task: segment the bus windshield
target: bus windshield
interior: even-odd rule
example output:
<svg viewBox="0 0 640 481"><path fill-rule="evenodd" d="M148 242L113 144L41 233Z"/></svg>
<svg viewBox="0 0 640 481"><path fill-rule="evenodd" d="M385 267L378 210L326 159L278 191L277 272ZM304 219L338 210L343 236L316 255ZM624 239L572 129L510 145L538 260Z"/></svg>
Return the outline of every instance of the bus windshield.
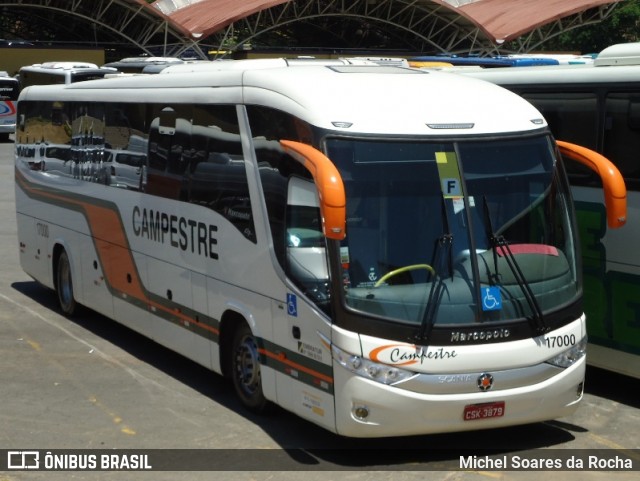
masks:
<svg viewBox="0 0 640 481"><path fill-rule="evenodd" d="M15 101L18 99L19 89L17 80L11 77L4 77L0 74L0 101L8 101L6 100Z"/></svg>
<svg viewBox="0 0 640 481"><path fill-rule="evenodd" d="M540 136L529 138L443 142L328 139L327 154L336 163L343 177L347 199L347 234L340 247L345 304L351 309L390 320L418 326L425 332L435 326L461 325L487 321L501 323L527 320L544 329L545 315L577 300L580 293L576 262L575 233L567 182L557 166L550 137Z"/></svg>

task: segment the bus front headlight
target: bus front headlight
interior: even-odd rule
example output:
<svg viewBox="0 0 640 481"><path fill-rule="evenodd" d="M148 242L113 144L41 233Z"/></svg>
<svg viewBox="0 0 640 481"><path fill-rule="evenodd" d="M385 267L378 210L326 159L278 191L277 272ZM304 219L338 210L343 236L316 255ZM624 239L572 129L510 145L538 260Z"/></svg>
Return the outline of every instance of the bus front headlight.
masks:
<svg viewBox="0 0 640 481"><path fill-rule="evenodd" d="M334 359L342 366L357 375L368 379L388 385L392 385L416 375L416 373L388 365L374 362L357 355L347 353L334 345L332 345L332 354Z"/></svg>
<svg viewBox="0 0 640 481"><path fill-rule="evenodd" d="M585 336L575 345L546 361L548 363L563 368L569 367L586 355L587 337Z"/></svg>

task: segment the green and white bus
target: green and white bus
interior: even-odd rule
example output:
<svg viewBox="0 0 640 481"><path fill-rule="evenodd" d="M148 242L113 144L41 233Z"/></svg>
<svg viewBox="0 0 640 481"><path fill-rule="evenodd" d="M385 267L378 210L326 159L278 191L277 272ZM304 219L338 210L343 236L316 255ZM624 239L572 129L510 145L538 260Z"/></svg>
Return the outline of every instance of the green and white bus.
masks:
<svg viewBox="0 0 640 481"><path fill-rule="evenodd" d="M541 111L556 138L574 142L599 152L612 161L622 174L629 192L629 210L627 226L619 231L607 229L600 180L589 172L573 167L567 169L576 205L582 245L585 291L585 305L589 337L589 364L635 377L640 377L640 254L633 246L640 232L640 43L612 45L601 52L592 64L469 72L473 76L499 84L521 95Z"/></svg>
<svg viewBox="0 0 640 481"><path fill-rule="evenodd" d="M16 139L16 203L21 265L35 280L56 291L63 314L74 315L81 303L233 380L239 399L256 412L272 402L333 432L352 437L376 437L460 431L531 423L570 415L583 396L586 338L580 254L573 204L560 152L608 173L609 162L598 154L565 142L557 145L540 113L520 97L495 85L461 76L391 66L334 64L291 65L285 60L223 62L198 72L114 78L66 85L30 87L20 93ZM113 182L104 157L119 152L144 152L137 181ZM619 177L603 175L612 224L624 224L625 193ZM67 166L51 171L34 159L43 144L62 146Z"/></svg>

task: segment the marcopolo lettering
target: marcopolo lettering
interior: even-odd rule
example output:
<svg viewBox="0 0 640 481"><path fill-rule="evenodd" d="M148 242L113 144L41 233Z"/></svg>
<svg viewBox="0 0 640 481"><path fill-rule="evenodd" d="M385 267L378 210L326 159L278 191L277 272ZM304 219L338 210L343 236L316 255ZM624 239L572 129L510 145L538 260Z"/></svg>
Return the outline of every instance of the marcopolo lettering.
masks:
<svg viewBox="0 0 640 481"><path fill-rule="evenodd" d="M167 244L178 249L214 259L218 259L218 254L214 250L217 244L217 226L176 215L135 206L133 210L132 225L135 236L163 244Z"/></svg>
<svg viewBox="0 0 640 481"><path fill-rule="evenodd" d="M456 331L451 331L451 342L462 342L485 341L500 339L506 339L510 337L511 333L509 329L500 328L502 329L498 329L477 331L466 332Z"/></svg>

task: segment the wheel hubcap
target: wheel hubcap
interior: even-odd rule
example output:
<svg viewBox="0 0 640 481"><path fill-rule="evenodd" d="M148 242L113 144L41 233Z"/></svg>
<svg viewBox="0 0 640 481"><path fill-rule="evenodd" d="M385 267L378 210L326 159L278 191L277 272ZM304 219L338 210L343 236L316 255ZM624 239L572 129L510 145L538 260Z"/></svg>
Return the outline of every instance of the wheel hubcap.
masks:
<svg viewBox="0 0 640 481"><path fill-rule="evenodd" d="M253 394L259 385L260 379L259 356L257 346L254 339L249 336L245 336L240 343L236 352L236 374L242 388L247 394Z"/></svg>

